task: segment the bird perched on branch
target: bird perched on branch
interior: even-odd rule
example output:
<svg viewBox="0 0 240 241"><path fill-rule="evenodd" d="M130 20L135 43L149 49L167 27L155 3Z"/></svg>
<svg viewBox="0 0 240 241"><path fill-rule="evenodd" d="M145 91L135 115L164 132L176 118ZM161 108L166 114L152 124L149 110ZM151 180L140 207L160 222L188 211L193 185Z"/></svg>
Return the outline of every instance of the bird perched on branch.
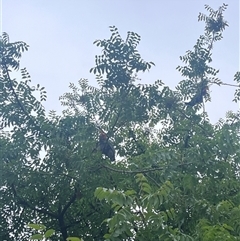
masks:
<svg viewBox="0 0 240 241"><path fill-rule="evenodd" d="M101 132L99 136L99 139L98 146L101 152L108 157L109 157L110 161L115 161L115 150L112 143L108 138L106 134L107 133Z"/></svg>
<svg viewBox="0 0 240 241"><path fill-rule="evenodd" d="M208 86L202 86L200 90L200 92L199 90L197 94L196 92L196 95L192 98L190 102L186 102L185 104L191 106L195 106L193 105L199 104L203 102L203 97L206 96L208 88Z"/></svg>

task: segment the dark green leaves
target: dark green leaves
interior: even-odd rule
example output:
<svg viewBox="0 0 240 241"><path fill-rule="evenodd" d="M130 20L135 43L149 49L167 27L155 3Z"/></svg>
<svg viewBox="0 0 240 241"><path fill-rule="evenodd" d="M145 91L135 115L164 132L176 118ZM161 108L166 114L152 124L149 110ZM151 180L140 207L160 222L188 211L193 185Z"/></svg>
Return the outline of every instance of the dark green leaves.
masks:
<svg viewBox="0 0 240 241"><path fill-rule="evenodd" d="M11 68L15 70L19 69L19 63L20 57L21 59L22 52L27 51L29 46L25 43L20 41L18 42L10 43L9 41L9 37L7 33L3 33L0 39L0 64L4 67L3 70L4 71L9 68L11 69Z"/></svg>
<svg viewBox="0 0 240 241"><path fill-rule="evenodd" d="M105 88L111 88L116 87L125 86L129 84L134 81L133 76L136 72L149 70L154 64L153 62L145 62L141 57L136 48L140 41L140 36L137 34L129 31L125 42L119 34L118 30L115 26L111 26L110 30L112 34L109 40L98 40L93 43L102 48L103 55L99 56L96 56L95 60L96 64L96 67L90 69L90 71L97 75L101 75L105 77L104 84L101 82L98 83Z"/></svg>

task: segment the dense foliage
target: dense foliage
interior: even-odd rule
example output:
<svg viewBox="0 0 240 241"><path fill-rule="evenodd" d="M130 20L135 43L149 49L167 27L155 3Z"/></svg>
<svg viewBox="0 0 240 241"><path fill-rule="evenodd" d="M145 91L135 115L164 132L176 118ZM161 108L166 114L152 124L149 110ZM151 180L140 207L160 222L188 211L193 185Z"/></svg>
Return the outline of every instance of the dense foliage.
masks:
<svg viewBox="0 0 240 241"><path fill-rule="evenodd" d="M31 78L26 69L21 69L22 80L18 81L11 78L11 71L19 70L19 62L22 52L28 50L28 45L23 42L10 43L8 34L3 33L0 44L1 63L0 90L0 115L1 127L0 144L1 174L0 197L0 240L28 240L31 235L37 239L47 238L51 236L51 240L65 240L69 237L78 237L84 240L202 240L206 241L223 240L240 240L240 154L239 143L240 113L228 112L225 119L221 119L216 125L212 125L203 107L210 99L209 87L213 84L223 85L217 75L219 71L210 66L212 59L211 52L213 45L222 38L222 33L227 25L222 15L228 5L224 4L216 11L206 5L209 15L199 13L199 21L206 22L204 34L200 36L193 48L180 58L184 65L177 67L183 79L173 91L161 81L146 85L139 83L138 73L150 70L154 63L143 60L137 50L141 37L136 33L128 32L126 41L122 39L116 27L110 27L111 37L107 40L98 40L94 43L102 49L102 55L96 57L96 66L89 70L96 75L99 88L91 87L86 79L81 79L77 85L70 84L71 92L64 94L60 99L65 109L60 117L53 111L46 115L43 103L46 98L46 90L38 85L34 87L30 86ZM100 133L106 133L117 154L116 161L110 162L109 158L100 152L98 142ZM240 72L233 77L236 82L235 102L240 98Z"/></svg>

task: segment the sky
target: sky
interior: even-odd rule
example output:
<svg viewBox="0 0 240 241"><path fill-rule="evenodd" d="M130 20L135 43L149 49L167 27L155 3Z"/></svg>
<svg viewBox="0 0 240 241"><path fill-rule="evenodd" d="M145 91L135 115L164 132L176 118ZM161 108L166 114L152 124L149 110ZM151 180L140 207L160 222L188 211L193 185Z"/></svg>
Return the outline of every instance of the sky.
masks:
<svg viewBox="0 0 240 241"><path fill-rule="evenodd" d="M1 0L1 32L7 32L10 37L10 42L23 41L30 45L29 51L23 54L20 68L26 67L31 76L33 84L39 84L47 89L47 100L44 104L47 111L56 110L59 114L63 108L60 103L59 97L70 90L69 83L77 83L80 78L87 78L92 85L97 85L94 75L88 71L95 66L95 55L101 54L101 49L92 44L96 39L108 39L110 35L109 26L116 26L124 40L128 31L137 32L141 37L141 41L138 47L139 52L144 60L154 62L156 66L141 76L142 82L150 84L159 79L173 89L183 78L175 68L179 65L183 65L179 58L184 55L187 50L191 50L197 39L204 32L204 22L198 22L198 16L199 12L207 13L203 6L207 4L216 9L224 3L218 0L111 0L20 0ZM213 58L212 67L220 70L218 77L225 83L234 84L233 77L239 69L239 58L240 54L239 47L239 0L224 0L228 7L224 15L229 24L223 35L223 39L215 44L213 51ZM227 86L210 86L212 101L206 104L206 109L213 123L217 122L219 118L224 118L227 111L231 110L235 111L239 110L239 105L232 101L235 88ZM20 77L18 75L12 77Z"/></svg>

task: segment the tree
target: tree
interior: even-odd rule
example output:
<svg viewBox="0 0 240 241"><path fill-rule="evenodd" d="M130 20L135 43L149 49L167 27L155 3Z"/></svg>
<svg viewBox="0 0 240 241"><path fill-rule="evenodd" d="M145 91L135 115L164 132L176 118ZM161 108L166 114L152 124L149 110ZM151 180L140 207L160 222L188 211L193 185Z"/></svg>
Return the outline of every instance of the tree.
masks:
<svg viewBox="0 0 240 241"><path fill-rule="evenodd" d="M107 40L98 40L94 43L103 49L102 56L96 56L96 66L89 70L96 75L99 88L91 87L84 78L79 81L78 86L70 84L71 92L63 95L60 99L66 108L60 117L53 111L47 116L42 103L46 98L46 91L41 86L29 87L30 76L26 69L21 70L22 78L19 82L11 78L11 70L18 70L21 53L29 48L24 42L10 43L8 35L4 33L1 39L1 125L2 131L0 139L1 147L1 164L2 178L0 193L1 220L0 218L1 240L28 240L33 233L26 224L44 224L45 226L31 226L29 227L54 229L56 233L51 240L64 240L68 237L79 237L88 240L239 240L240 231L239 218L240 214L239 155L239 137L240 117L239 113L228 112L225 120L220 120L217 125L211 124L203 107L210 99L210 95L205 87L210 88L211 84L224 85L217 77L218 71L209 65L212 59L211 52L213 44L221 39L223 30L228 26L222 15L228 5L224 4L216 11L206 5L209 15L199 14L199 20L206 22L204 34L200 36L194 48L181 58L185 65L177 68L184 78L173 91L160 80L148 86L138 83L137 72L149 70L155 64L143 60L137 50L141 38L137 33L129 32L124 42L115 26L110 27L111 37ZM103 133L113 142L117 153L116 161L112 162L99 151L98 145L99 131ZM235 75L236 86L235 101L239 100L240 72ZM40 92L40 98L35 97L36 90ZM200 94L198 101L192 101ZM185 105L186 101L194 104Z"/></svg>

